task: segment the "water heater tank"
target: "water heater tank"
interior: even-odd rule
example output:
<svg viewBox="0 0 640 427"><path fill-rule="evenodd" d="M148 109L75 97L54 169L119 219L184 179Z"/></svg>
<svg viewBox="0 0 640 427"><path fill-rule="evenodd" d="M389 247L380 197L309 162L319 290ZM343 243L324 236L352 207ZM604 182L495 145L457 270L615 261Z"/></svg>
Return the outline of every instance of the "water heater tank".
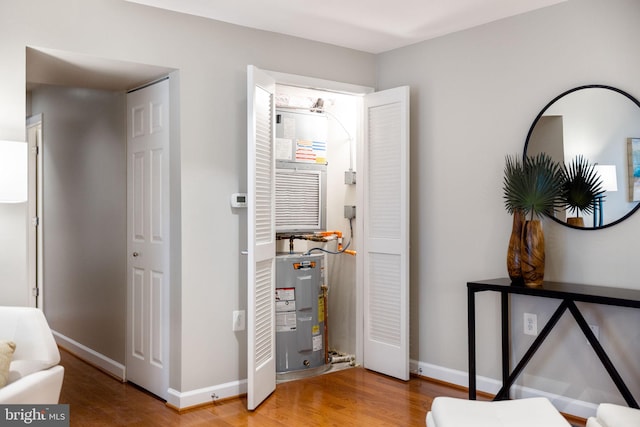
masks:
<svg viewBox="0 0 640 427"><path fill-rule="evenodd" d="M325 303L322 288L324 280L324 255L320 254L303 255L299 254L289 254L276 256L276 373L283 373L304 370L325 366L324 336L325 312Z"/></svg>

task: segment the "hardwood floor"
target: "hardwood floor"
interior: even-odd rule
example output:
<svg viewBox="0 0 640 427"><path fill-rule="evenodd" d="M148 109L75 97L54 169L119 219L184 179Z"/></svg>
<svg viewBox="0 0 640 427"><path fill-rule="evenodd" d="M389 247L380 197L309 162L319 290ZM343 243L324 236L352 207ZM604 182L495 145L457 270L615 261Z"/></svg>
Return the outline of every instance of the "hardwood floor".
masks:
<svg viewBox="0 0 640 427"><path fill-rule="evenodd" d="M247 411L245 398L235 398L179 413L167 407L163 401L132 385L122 383L62 350L61 354L65 375L60 402L70 404L71 426L258 426L262 427L283 426L425 426L425 417L433 399L440 395L465 398L467 392L441 384L414 378L407 382L397 380L360 368L347 369L310 378L278 384L276 391L254 412Z"/></svg>

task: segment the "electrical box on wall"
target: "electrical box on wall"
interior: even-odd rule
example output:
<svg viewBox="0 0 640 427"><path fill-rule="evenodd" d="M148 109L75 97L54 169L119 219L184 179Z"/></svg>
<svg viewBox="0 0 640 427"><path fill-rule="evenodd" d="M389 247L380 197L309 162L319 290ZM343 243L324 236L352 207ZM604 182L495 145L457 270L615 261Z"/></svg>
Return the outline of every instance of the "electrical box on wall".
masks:
<svg viewBox="0 0 640 427"><path fill-rule="evenodd" d="M344 217L347 219L352 219L356 217L356 206L354 205L345 205L344 208Z"/></svg>
<svg viewBox="0 0 640 427"><path fill-rule="evenodd" d="M345 171L344 176L344 183L347 185L351 185L356 184L356 171L350 170L349 171Z"/></svg>

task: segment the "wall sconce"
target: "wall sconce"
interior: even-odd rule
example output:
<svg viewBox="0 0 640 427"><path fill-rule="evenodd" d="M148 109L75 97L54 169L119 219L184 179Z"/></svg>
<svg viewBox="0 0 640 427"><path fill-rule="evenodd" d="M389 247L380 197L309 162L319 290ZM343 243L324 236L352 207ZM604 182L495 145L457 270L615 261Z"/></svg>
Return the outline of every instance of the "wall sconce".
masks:
<svg viewBox="0 0 640 427"><path fill-rule="evenodd" d="M611 191L618 191L617 182L617 176L616 165L600 165L596 164L594 167L595 172L601 177L602 183L602 188L604 192ZM603 193L594 199L594 208L593 225L594 227L603 226Z"/></svg>
<svg viewBox="0 0 640 427"><path fill-rule="evenodd" d="M19 203L26 202L28 198L28 144L24 142L10 141L0 141L0 203Z"/></svg>

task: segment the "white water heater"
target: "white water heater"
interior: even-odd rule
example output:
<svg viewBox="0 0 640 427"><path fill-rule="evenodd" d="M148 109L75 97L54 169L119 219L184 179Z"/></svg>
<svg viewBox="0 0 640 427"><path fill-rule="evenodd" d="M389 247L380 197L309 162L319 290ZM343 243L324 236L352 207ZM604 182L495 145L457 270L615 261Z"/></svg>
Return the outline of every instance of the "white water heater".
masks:
<svg viewBox="0 0 640 427"><path fill-rule="evenodd" d="M324 254L303 255L299 254L276 255L276 373L283 373L325 367L325 302L322 286L324 282Z"/></svg>

